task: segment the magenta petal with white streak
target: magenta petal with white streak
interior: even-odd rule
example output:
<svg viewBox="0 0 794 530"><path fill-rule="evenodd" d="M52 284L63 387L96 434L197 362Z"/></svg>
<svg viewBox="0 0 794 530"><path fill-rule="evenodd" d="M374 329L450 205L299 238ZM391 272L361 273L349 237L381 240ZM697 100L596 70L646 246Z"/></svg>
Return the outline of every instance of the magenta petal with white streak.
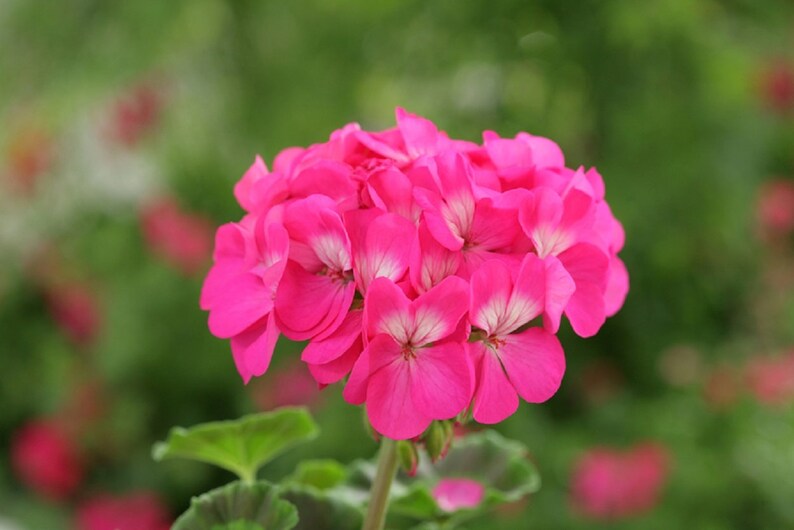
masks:
<svg viewBox="0 0 794 530"><path fill-rule="evenodd" d="M526 331L506 337L505 342L499 349L499 356L512 385L523 399L531 403L541 403L552 397L559 389L565 369L565 360L563 350L557 337L540 328L531 328Z"/></svg>

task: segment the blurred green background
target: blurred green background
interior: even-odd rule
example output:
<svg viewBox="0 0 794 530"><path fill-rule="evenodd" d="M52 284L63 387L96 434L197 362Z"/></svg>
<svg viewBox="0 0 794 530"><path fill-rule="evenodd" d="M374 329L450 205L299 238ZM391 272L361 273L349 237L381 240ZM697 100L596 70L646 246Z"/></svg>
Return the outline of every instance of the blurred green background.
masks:
<svg viewBox="0 0 794 530"><path fill-rule="evenodd" d="M153 463L149 448L173 426L222 419L286 403L310 403L324 432L317 440L271 463L265 475L278 478L307 456L350 460L375 453L357 409L343 403L338 387L319 392L296 367L298 348L282 343L272 371L245 388L235 371L227 342L212 338L196 301L209 263L213 227L242 216L230 190L258 152L269 162L282 148L324 141L331 131L353 120L372 130L393 126L395 105L430 118L452 136L477 141L485 128L509 137L522 130L558 141L571 167L595 165L606 179L608 201L628 232L624 258L633 282L625 307L591 340L562 329L569 368L560 392L545 406L524 405L498 430L529 445L545 484L528 502L467 525L470 529L567 528L794 528L794 375L774 363L794 353L794 279L792 202L783 201L794 176L794 6L789 0L703 0L381 1L377 2L172 0L36 2L0 1L0 461L0 528L69 529L82 502L101 492L154 491L174 517L185 509L190 497L232 478L197 463ZM626 448L647 440L666 446L672 464L657 502L641 514L604 522L578 512L570 497L571 476L579 458L594 446ZM24 483L13 461L14 435L32 420L55 422L76 445L85 474L69 494L52 500Z"/></svg>

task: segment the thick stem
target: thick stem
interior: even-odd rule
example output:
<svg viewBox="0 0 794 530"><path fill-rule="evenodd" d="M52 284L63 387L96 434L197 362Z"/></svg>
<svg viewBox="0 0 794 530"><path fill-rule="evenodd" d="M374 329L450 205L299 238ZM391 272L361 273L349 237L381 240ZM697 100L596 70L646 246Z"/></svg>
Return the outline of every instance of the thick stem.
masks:
<svg viewBox="0 0 794 530"><path fill-rule="evenodd" d="M371 488L368 509L362 530L383 530L385 522L390 490L398 465L396 441L383 437L381 443L376 474Z"/></svg>

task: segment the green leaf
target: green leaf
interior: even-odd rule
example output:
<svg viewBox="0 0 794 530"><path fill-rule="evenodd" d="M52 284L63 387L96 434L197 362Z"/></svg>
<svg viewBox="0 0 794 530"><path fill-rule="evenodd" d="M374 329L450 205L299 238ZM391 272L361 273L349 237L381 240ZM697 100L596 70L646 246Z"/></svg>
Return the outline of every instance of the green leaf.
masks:
<svg viewBox="0 0 794 530"><path fill-rule="evenodd" d="M212 530L267 530L258 524L248 521L239 520L228 524L212 526Z"/></svg>
<svg viewBox="0 0 794 530"><path fill-rule="evenodd" d="M347 470L345 466L335 460L325 459L312 460L304 461L299 464L294 472L283 481L286 484L292 484L310 486L322 491L330 489L342 483L347 477Z"/></svg>
<svg viewBox="0 0 794 530"><path fill-rule="evenodd" d="M172 458L183 458L201 461L219 466L235 473L244 481L253 482L259 468L290 447L312 439L318 435L318 428L308 412L303 408L283 408L272 412L249 415L236 420L215 422L202 424L187 429L178 427L172 429L166 441L156 444L153 449L153 458L159 461Z"/></svg>
<svg viewBox="0 0 794 530"><path fill-rule="evenodd" d="M172 530L289 530L295 527L298 522L298 514L295 506L280 498L276 486L263 481L250 484L237 481L211 491L193 499L190 508L172 525Z"/></svg>
<svg viewBox="0 0 794 530"><path fill-rule="evenodd" d="M293 485L282 489L281 496L292 504L296 506L299 514L299 521L294 530L359 530L363 522L363 513L361 509L340 498L312 487L304 487Z"/></svg>

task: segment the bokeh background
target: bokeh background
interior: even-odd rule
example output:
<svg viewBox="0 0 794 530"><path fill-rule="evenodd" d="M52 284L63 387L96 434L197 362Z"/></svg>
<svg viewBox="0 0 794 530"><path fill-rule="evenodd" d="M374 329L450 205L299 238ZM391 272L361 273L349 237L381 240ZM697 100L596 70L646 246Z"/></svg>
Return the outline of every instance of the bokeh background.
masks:
<svg viewBox="0 0 794 530"><path fill-rule="evenodd" d="M153 463L149 448L174 425L189 425L292 403L311 406L324 432L317 440L269 465L264 474L276 479L308 456L350 460L375 453L358 410L343 403L339 388L318 390L298 361L298 347L281 342L271 372L245 387L235 371L227 342L211 337L197 302L203 276L209 268L214 227L242 216L230 190L258 152L269 162L284 147L324 141L331 131L352 120L372 129L391 127L396 105L432 119L452 136L476 141L484 128L510 136L521 130L553 138L563 147L569 166L597 166L607 183L607 199L628 233L624 258L633 282L625 306L592 340L562 330L569 368L561 390L546 406L523 406L498 430L529 445L544 486L527 501L468 524L467 529L676 528L794 528L794 142L794 4L787 0L525 0L333 2L329 0L256 1L172 0L38 2L3 0L0 11L0 529L93 530L90 513L154 512L173 518L185 509L191 496L232 479L199 463Z"/></svg>

